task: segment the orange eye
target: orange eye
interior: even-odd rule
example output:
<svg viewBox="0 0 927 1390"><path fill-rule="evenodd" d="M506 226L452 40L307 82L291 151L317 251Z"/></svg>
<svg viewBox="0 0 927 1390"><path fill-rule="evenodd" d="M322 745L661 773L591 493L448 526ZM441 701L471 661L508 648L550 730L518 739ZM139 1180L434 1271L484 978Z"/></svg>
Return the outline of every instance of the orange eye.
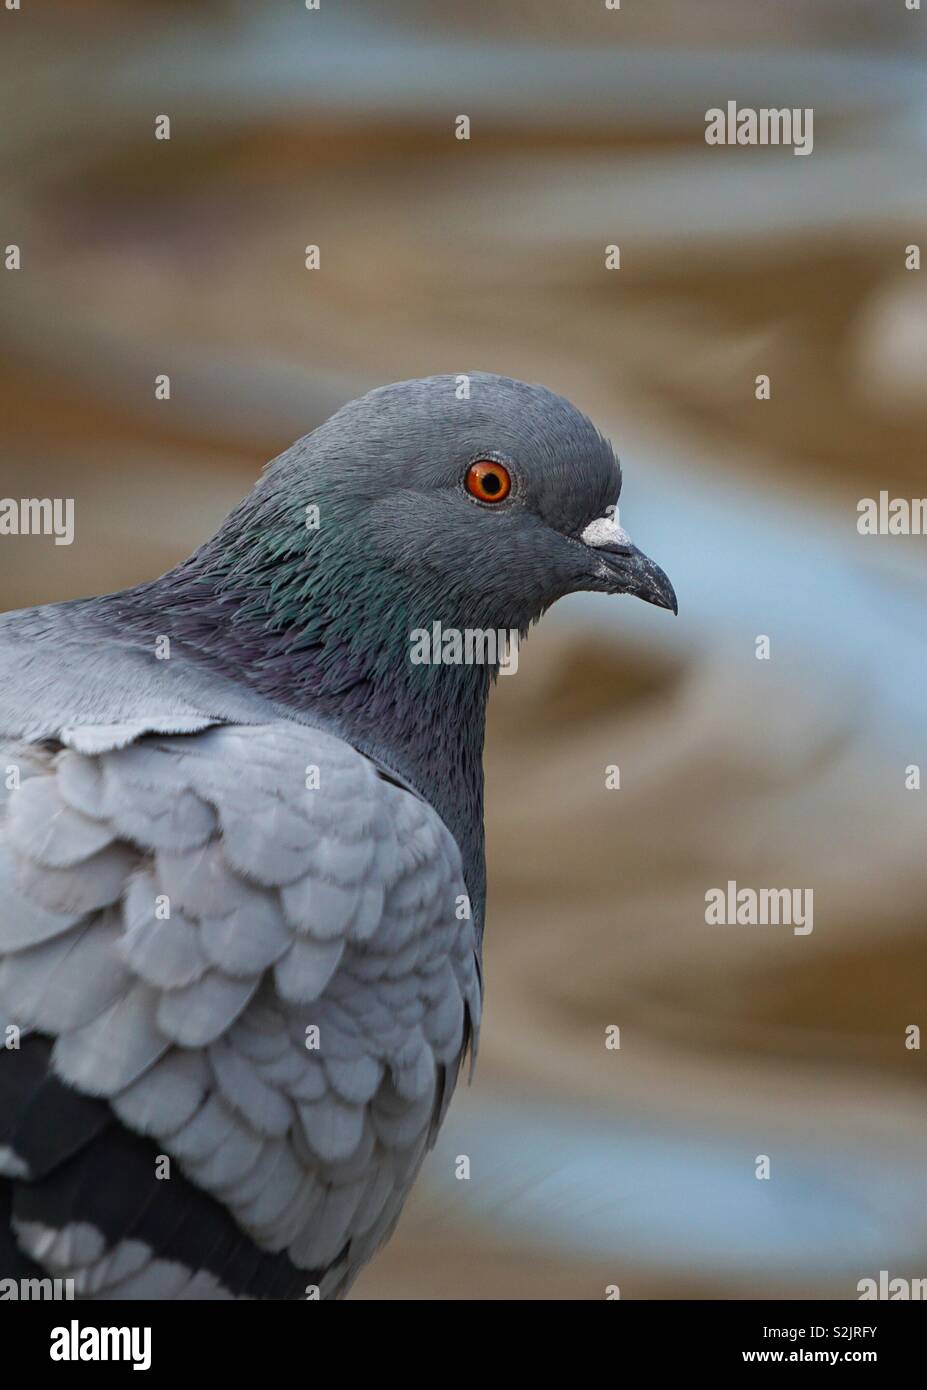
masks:
<svg viewBox="0 0 927 1390"><path fill-rule="evenodd" d="M497 462L490 460L480 460L470 465L466 474L465 482L468 492L480 501L491 503L501 502L507 497L511 489L511 479L507 469Z"/></svg>

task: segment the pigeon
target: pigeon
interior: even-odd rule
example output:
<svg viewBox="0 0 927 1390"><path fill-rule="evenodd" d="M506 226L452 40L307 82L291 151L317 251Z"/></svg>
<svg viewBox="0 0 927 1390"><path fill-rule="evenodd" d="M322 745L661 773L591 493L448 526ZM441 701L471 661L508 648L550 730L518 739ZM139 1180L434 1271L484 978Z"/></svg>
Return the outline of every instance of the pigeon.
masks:
<svg viewBox="0 0 927 1390"><path fill-rule="evenodd" d="M413 633L525 633L557 598L581 590L633 595L676 612L676 597L665 573L632 544L616 517L622 473L611 445L572 404L544 388L486 373L413 380L376 389L344 407L273 461L212 538L166 575L123 592L2 614L0 629L0 1279L62 1278L76 1299L325 1299L341 1297L389 1234L446 1113L463 1061L475 1058L481 1011L485 885L482 752L487 698L503 649L438 643L430 660L412 660Z"/></svg>

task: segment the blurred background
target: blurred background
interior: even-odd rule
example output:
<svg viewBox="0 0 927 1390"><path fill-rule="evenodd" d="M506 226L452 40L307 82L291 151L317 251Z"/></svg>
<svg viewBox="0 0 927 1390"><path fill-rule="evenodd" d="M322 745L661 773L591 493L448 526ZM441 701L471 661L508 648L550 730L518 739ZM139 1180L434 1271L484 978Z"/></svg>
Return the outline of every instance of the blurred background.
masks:
<svg viewBox="0 0 927 1390"><path fill-rule="evenodd" d="M927 1276L925 1052L905 1048L905 1028L927 1025L927 791L905 790L905 767L927 764L927 537L859 537L859 498L927 495L927 280L904 267L906 245L927 243L925 14L897 0L626 0L613 12L600 0L373 0L177 3L155 0L24 0L21 12L0 11L0 244L21 246L21 271L0 270L0 496L75 497L77 541L3 540L0 607L11 608L124 587L167 569L212 531L266 461L362 389L403 377L481 369L541 382L570 397L612 437L625 469L621 521L675 581L681 616L592 596L562 602L522 650L518 675L498 682L487 750L490 895L486 947L487 1006L475 1087L463 1087L392 1243L357 1283L354 1298L598 1298L617 1284L623 1298L855 1297L861 1277ZM725 104L814 107L814 154L705 146L705 109ZM732 879L742 886L814 889L814 928L705 926L705 892ZM157 374L171 374L171 401L155 400ZM771 400L755 400L756 374L771 376ZM171 141L154 140L158 114L171 116ZM320 245L321 270L304 269L306 245ZM457 115L471 117L471 140L453 138ZM605 270L608 244L621 246L621 271ZM470 1181L454 1178L456 1155L471 1157ZM754 1178L757 1155L769 1155L771 1179ZM621 790L606 789L607 765L620 766ZM754 658L759 634L770 637L771 660Z"/></svg>

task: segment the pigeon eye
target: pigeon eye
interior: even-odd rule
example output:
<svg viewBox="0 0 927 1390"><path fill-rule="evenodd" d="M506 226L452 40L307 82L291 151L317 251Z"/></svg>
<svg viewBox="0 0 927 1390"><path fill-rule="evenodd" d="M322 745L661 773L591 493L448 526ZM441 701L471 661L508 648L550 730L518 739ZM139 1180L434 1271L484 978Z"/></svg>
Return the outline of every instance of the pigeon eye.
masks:
<svg viewBox="0 0 927 1390"><path fill-rule="evenodd" d="M480 501L491 503L501 502L507 497L511 489L511 478L506 468L497 462L490 460L480 460L470 465L466 473L465 484L468 492Z"/></svg>

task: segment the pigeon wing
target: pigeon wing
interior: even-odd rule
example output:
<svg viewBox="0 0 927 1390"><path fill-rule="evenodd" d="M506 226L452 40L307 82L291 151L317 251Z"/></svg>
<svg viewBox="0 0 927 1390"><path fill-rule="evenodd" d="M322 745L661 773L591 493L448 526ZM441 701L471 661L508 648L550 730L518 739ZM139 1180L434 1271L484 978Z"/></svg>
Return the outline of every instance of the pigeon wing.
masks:
<svg viewBox="0 0 927 1390"><path fill-rule="evenodd" d="M479 1024L480 992L474 931L456 842L428 803L381 776L369 760L338 738L291 722L221 726L180 735L76 727L55 743L0 746L0 1111L0 1214L7 1206L7 1245L20 1258L74 1281L78 1297L304 1296L306 1285L318 1285L323 1297L341 1292L390 1231L452 1093L463 1052Z"/></svg>

